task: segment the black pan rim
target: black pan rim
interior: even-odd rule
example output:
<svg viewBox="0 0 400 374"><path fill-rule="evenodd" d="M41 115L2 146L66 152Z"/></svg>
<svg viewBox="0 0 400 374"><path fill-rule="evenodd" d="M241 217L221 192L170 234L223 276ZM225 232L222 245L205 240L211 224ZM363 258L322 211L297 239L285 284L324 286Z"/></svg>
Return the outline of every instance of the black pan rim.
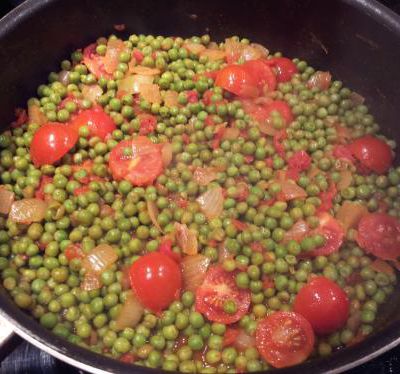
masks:
<svg viewBox="0 0 400 374"><path fill-rule="evenodd" d="M67 357L70 363L87 370L101 372L110 372L127 373L144 372L153 373L162 371L139 366L131 365L100 355L78 346L58 337L39 325L34 319L16 307L3 290L0 290L1 309L0 314L15 326L16 330L21 336L26 337L34 344L38 342L42 349L46 348L57 355ZM395 321L356 346L350 347L335 353L329 357L312 360L291 368L267 371L285 374L297 373L303 370L308 373L339 373L366 362L400 344L400 321ZM0 19L0 40L4 38L23 22L37 13L42 9L61 0L27 0ZM400 38L400 17L383 5L375 0L340 0L365 13L375 21L383 24Z"/></svg>

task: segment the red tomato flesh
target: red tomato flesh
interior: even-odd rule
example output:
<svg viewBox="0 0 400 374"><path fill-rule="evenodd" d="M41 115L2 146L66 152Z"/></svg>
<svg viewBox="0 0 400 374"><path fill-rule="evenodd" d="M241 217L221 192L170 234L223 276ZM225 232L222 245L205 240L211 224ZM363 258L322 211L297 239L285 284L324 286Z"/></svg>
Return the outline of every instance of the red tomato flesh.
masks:
<svg viewBox="0 0 400 374"><path fill-rule="evenodd" d="M360 163L371 171L376 173L381 174L385 173L391 166L393 158L391 149L387 143L371 135L367 135L357 139L351 143L349 147L352 153Z"/></svg>
<svg viewBox="0 0 400 374"><path fill-rule="evenodd" d="M266 64L261 58L257 60L251 60L246 62L242 65L258 82L258 87L263 88L266 84L269 91L273 91L276 89L277 81L276 76L271 67Z"/></svg>
<svg viewBox="0 0 400 374"><path fill-rule="evenodd" d="M142 186L152 184L157 177L162 173L163 167L161 152L160 146L151 142L147 137L140 136L132 140L126 140L122 141L110 152L109 163L109 167L112 173L114 179L119 181L124 179L129 181L136 186Z"/></svg>
<svg viewBox="0 0 400 374"><path fill-rule="evenodd" d="M39 128L34 135L30 147L30 152L31 158L35 166L38 167L45 164L53 164L64 156L75 144L79 136L67 126L60 123L47 123Z"/></svg>
<svg viewBox="0 0 400 374"><path fill-rule="evenodd" d="M152 252L141 257L130 266L130 276L131 286L139 300L145 307L155 312L159 312L168 307L170 303L179 297L182 285L181 272L177 263L168 256L159 252Z"/></svg>
<svg viewBox="0 0 400 374"><path fill-rule="evenodd" d="M313 349L315 339L313 330L309 322L300 314L293 312L287 312L279 311L268 316L259 321L256 330L256 345L259 352L266 362L276 368L280 368L292 366L300 363L306 360L311 353Z"/></svg>
<svg viewBox="0 0 400 374"><path fill-rule="evenodd" d="M400 222L396 218L384 213L374 213L364 216L360 221L358 227L357 243L368 253L370 253L384 260L397 260L400 256Z"/></svg>
<svg viewBox="0 0 400 374"><path fill-rule="evenodd" d="M92 137L97 136L103 140L109 135L116 129L116 125L112 119L100 106L96 106L94 109L84 110L77 114L70 122L69 126L75 130L75 131L79 131L80 127L87 125L89 129L90 134Z"/></svg>
<svg viewBox="0 0 400 374"><path fill-rule="evenodd" d="M314 278L301 288L294 301L294 311L300 314L308 320L317 334L329 334L341 328L345 325L349 315L349 301L346 294L336 283L325 277L320 276Z"/></svg>
<svg viewBox="0 0 400 374"><path fill-rule="evenodd" d="M240 65L229 65L224 68L218 72L215 81L215 85L221 87L226 90L238 96L243 97L257 97L259 92L257 79L251 74L247 70L247 69Z"/></svg>
<svg viewBox="0 0 400 374"><path fill-rule="evenodd" d="M241 289L237 287L235 279L237 272L226 272L219 266L213 266L207 271L205 279L202 285L196 290L196 296L195 309L206 316L211 321L227 324L230 324L239 321L248 311L250 304L250 291L246 289ZM235 313L229 314L224 311L224 303L228 301L234 301L236 305L237 309Z"/></svg>
<svg viewBox="0 0 400 374"><path fill-rule="evenodd" d="M297 73L298 71L297 67L290 59L283 57L276 57L269 59L265 60L267 64L275 68L276 70L276 75L278 83L290 81L293 75Z"/></svg>

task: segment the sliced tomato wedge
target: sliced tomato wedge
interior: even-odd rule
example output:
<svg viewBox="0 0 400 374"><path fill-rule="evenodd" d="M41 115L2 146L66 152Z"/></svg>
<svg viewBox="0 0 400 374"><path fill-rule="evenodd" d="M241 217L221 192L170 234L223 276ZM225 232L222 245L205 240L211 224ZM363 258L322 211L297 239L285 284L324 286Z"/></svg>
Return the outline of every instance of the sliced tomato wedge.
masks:
<svg viewBox="0 0 400 374"><path fill-rule="evenodd" d="M319 233L325 237L326 241L325 245L316 249L309 253L312 256L325 256L337 251L338 251L343 242L344 236L344 231L342 227L338 221L329 214L325 212L318 214L319 222L319 227L315 231L315 233Z"/></svg>
<svg viewBox="0 0 400 374"><path fill-rule="evenodd" d="M215 85L221 87L226 90L240 97L257 97L259 92L257 79L244 67L240 65L229 65L224 68L218 72L215 81Z"/></svg>
<svg viewBox="0 0 400 374"><path fill-rule="evenodd" d="M384 260L398 260L400 256L400 222L396 218L384 213L374 213L364 216L360 221L358 227L357 243L368 253L370 253Z"/></svg>
<svg viewBox="0 0 400 374"><path fill-rule="evenodd" d="M241 289L237 287L235 279L237 272L227 272L220 266L212 266L207 272L206 277L202 285L196 290L196 295L195 310L203 314L211 321L227 324L230 324L239 321L248 311L250 304L250 291L246 289ZM236 305L236 313L229 314L224 311L224 303L228 301L233 301Z"/></svg>
<svg viewBox="0 0 400 374"><path fill-rule="evenodd" d="M114 179L119 181L124 179L129 181L136 186L142 186L152 184L157 177L162 173L163 169L161 150L160 146L151 142L147 137L140 136L132 140L126 140L122 141L110 152L109 163L109 167Z"/></svg>
<svg viewBox="0 0 400 374"><path fill-rule="evenodd" d="M101 106L97 106L92 109L84 110L80 112L70 121L69 126L73 129L78 132L82 126L87 125L89 129L90 134L92 137L97 136L103 140L109 135L116 129L116 125L110 116L105 112Z"/></svg>
<svg viewBox="0 0 400 374"><path fill-rule="evenodd" d="M291 80L292 76L298 72L297 66L293 63L293 61L287 58L283 57L276 57L269 59L265 60L266 63L271 66L275 68L276 72L277 81L280 83L282 82L286 82Z"/></svg>
<svg viewBox="0 0 400 374"><path fill-rule="evenodd" d="M79 136L67 126L60 123L47 123L39 128L34 135L30 147L30 152L31 158L35 166L38 167L45 164L53 164L62 158L75 144Z"/></svg>
<svg viewBox="0 0 400 374"><path fill-rule="evenodd" d="M242 65L258 82L258 87L263 88L266 84L269 91L273 91L276 89L277 81L275 73L269 65L265 63L265 60L261 59L251 60L246 62Z"/></svg>
<svg viewBox="0 0 400 374"><path fill-rule="evenodd" d="M300 363L306 360L312 352L314 344L315 338L313 330L309 322L300 314L293 312L288 312L278 311L264 318L258 322L256 333L256 347L263 358L271 365L276 368L280 368L292 366Z"/></svg>

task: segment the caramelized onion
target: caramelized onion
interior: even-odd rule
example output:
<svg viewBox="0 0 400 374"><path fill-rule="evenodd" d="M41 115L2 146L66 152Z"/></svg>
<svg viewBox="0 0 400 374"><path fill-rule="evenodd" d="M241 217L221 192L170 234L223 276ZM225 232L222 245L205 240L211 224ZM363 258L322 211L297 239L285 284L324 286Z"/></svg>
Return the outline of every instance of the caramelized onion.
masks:
<svg viewBox="0 0 400 374"><path fill-rule="evenodd" d="M196 200L199 204L203 213L204 213L209 220L220 216L223 210L223 200L224 200L221 187L218 186L208 190L197 198Z"/></svg>
<svg viewBox="0 0 400 374"><path fill-rule="evenodd" d="M20 223L29 224L33 222L39 222L44 219L47 207L47 202L40 199L34 198L27 198L20 200L12 202L11 209L9 215L10 220L14 222Z"/></svg>
<svg viewBox="0 0 400 374"><path fill-rule="evenodd" d="M0 213L3 214L7 214L10 212L12 204L13 204L15 195L14 193L8 190L2 186L0 186Z"/></svg>
<svg viewBox="0 0 400 374"><path fill-rule="evenodd" d="M144 100L148 101L149 103L153 103L160 104L161 102L161 98L160 89L158 85L156 84L148 83L144 83L140 85L140 93Z"/></svg>
<svg viewBox="0 0 400 374"><path fill-rule="evenodd" d="M102 88L98 85L82 85L82 94L85 99L89 100L93 103L96 103L98 98L103 94L103 92Z"/></svg>
<svg viewBox="0 0 400 374"><path fill-rule="evenodd" d="M28 111L29 123L33 123L38 125L40 126L46 123L47 122L47 118L45 114L43 113L38 105L31 105L29 106L28 107Z"/></svg>
<svg viewBox="0 0 400 374"><path fill-rule="evenodd" d="M287 242L291 240L299 241L303 239L306 236L310 229L306 222L303 220L298 220L289 230L285 232L283 242Z"/></svg>
<svg viewBox="0 0 400 374"><path fill-rule="evenodd" d="M82 261L82 268L86 270L86 272L100 274L110 267L114 263L118 260L118 256L114 248L107 244L101 244L96 247L90 251L90 252Z"/></svg>
<svg viewBox="0 0 400 374"><path fill-rule="evenodd" d="M226 52L222 50L216 49L204 49L200 54L200 56L209 58L207 59L212 62L225 59L226 53Z"/></svg>
<svg viewBox="0 0 400 374"><path fill-rule="evenodd" d="M149 216L152 222L157 229L162 232L162 229L157 220L157 219L159 212L157 206L155 202L150 200L147 200L147 208Z"/></svg>
<svg viewBox="0 0 400 374"><path fill-rule="evenodd" d="M350 186L352 181L352 172L351 174L350 170L342 170L340 173L340 180L337 184L337 189L340 191L342 191Z"/></svg>
<svg viewBox="0 0 400 374"><path fill-rule="evenodd" d="M193 54L198 55L205 50L206 50L206 47L203 45L198 43L194 43L188 42L184 44L183 43L183 48L186 48L189 52Z"/></svg>
<svg viewBox="0 0 400 374"><path fill-rule="evenodd" d="M119 56L124 49L125 49L125 45L123 41L119 39L109 39L107 43L107 47L105 56L104 57L104 66L105 70L107 73L112 74L116 69L118 65L119 61Z"/></svg>
<svg viewBox="0 0 400 374"><path fill-rule="evenodd" d="M83 281L81 283L80 288L85 291L90 291L101 288L102 284L100 278L100 274L97 274L89 271L85 273Z"/></svg>
<svg viewBox="0 0 400 374"><path fill-rule="evenodd" d="M355 202L345 201L340 207L336 215L336 219L341 223L345 231L351 228L356 228L361 218L368 214L368 209L363 205L359 203Z"/></svg>
<svg viewBox="0 0 400 374"><path fill-rule="evenodd" d="M222 140L235 140L239 137L240 133L240 131L238 128L230 127L228 128L226 128L222 136Z"/></svg>
<svg viewBox="0 0 400 374"><path fill-rule="evenodd" d="M142 317L144 312L144 308L141 304L137 299L132 291L127 292L125 301L116 319L115 326L117 330L122 330L127 327L133 328L138 324Z"/></svg>
<svg viewBox="0 0 400 374"><path fill-rule="evenodd" d="M307 83L308 88L313 88L315 87L320 89L321 90L326 90L330 87L332 75L328 72L317 71L317 72L313 74L310 78Z"/></svg>
<svg viewBox="0 0 400 374"><path fill-rule="evenodd" d="M305 190L301 187L297 185L294 181L290 180L286 180L282 182L281 183L281 193L282 193L285 200L291 200L299 198L303 198L307 197L307 194Z"/></svg>
<svg viewBox="0 0 400 374"><path fill-rule="evenodd" d="M167 91L166 91L163 98L165 106L171 108L169 107L174 107L179 105L178 100L178 92L170 90L169 90Z"/></svg>
<svg viewBox="0 0 400 374"><path fill-rule="evenodd" d="M197 236L195 231L188 228L186 224L181 224L176 222L174 226L175 230L175 235L177 242L178 246L182 249L182 252L189 255L193 255L197 254L198 250L198 245Z"/></svg>
<svg viewBox="0 0 400 374"><path fill-rule="evenodd" d="M194 292L204 281L207 270L210 263L210 259L205 256L200 254L196 254L196 255L184 257L181 263L182 274L184 286L184 289Z"/></svg>
<svg viewBox="0 0 400 374"><path fill-rule="evenodd" d="M127 94L137 94L141 92L141 86L144 84L149 84L153 83L154 78L153 76L145 75L141 75L135 74L137 75L130 75L119 81L118 86L118 90L120 93Z"/></svg>
<svg viewBox="0 0 400 374"><path fill-rule="evenodd" d="M142 75L147 76L153 76L158 75L160 74L160 70L156 68L152 68L138 65L139 66L136 66L132 67L131 72L134 74Z"/></svg>
<svg viewBox="0 0 400 374"><path fill-rule="evenodd" d="M172 161L173 157L172 145L168 142L167 142L163 144L161 150L162 160L164 168L168 167Z"/></svg>
<svg viewBox="0 0 400 374"><path fill-rule="evenodd" d="M218 175L215 169L211 167L201 168L203 167L197 167L194 172L193 176L193 180L198 184L202 186L206 186L211 182L217 179Z"/></svg>

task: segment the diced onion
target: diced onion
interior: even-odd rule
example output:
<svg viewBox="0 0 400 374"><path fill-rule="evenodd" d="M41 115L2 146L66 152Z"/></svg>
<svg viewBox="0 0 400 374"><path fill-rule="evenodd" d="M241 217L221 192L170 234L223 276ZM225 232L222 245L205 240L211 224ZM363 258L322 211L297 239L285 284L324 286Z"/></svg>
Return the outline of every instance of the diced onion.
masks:
<svg viewBox="0 0 400 374"><path fill-rule="evenodd" d="M342 170L340 173L340 180L337 184L337 188L339 191L343 191L344 190L350 186L352 181L352 173L349 171L351 170Z"/></svg>
<svg viewBox="0 0 400 374"><path fill-rule="evenodd" d="M203 167L197 167L194 172L193 177L194 182L202 186L206 186L211 182L217 179L218 175L215 169L211 167L201 168Z"/></svg>
<svg viewBox="0 0 400 374"><path fill-rule="evenodd" d="M82 94L85 99L89 100L93 103L96 103L98 98L103 94L103 92L102 88L98 85L82 85Z"/></svg>
<svg viewBox="0 0 400 374"><path fill-rule="evenodd" d="M307 83L308 88L313 88L315 87L320 89L321 90L326 90L330 87L332 75L328 72L317 71L317 72L313 74L310 78Z"/></svg>
<svg viewBox="0 0 400 374"><path fill-rule="evenodd" d="M193 255L197 254L198 250L198 244L196 232L193 230L188 228L186 224L181 224L176 222L174 226L175 228L175 235L177 242L178 246L182 249L182 252L189 255Z"/></svg>
<svg viewBox="0 0 400 374"><path fill-rule="evenodd" d="M179 105L178 102L178 92L170 90L169 90L167 91L166 91L163 98L165 106L171 108L171 107L175 107Z"/></svg>
<svg viewBox="0 0 400 374"><path fill-rule="evenodd" d="M32 105L28 106L28 111L29 123L33 123L38 125L40 126L46 123L47 122L47 118L45 114L41 111L39 106L37 105Z"/></svg>
<svg viewBox="0 0 400 374"><path fill-rule="evenodd" d="M350 99L354 105L362 105L364 103L365 99L364 97L356 92L352 91L350 95Z"/></svg>
<svg viewBox="0 0 400 374"><path fill-rule="evenodd" d="M10 212L12 204L13 204L15 195L14 193L8 190L2 186L0 186L0 213L3 214L7 214Z"/></svg>
<svg viewBox="0 0 400 374"><path fill-rule="evenodd" d="M308 225L307 224L304 220L298 220L289 230L285 232L283 242L287 242L291 240L299 241L303 239L309 231L310 230Z"/></svg>
<svg viewBox="0 0 400 374"><path fill-rule="evenodd" d="M216 218L220 216L223 210L223 200L224 200L221 187L218 186L210 189L198 197L196 200L199 204L203 213L204 213L209 220Z"/></svg>
<svg viewBox="0 0 400 374"><path fill-rule="evenodd" d="M127 327L133 328L138 324L142 317L144 312L144 308L135 296L133 292L129 291L127 293L125 301L116 319L115 326L117 330L122 330Z"/></svg>
<svg viewBox="0 0 400 374"><path fill-rule="evenodd" d="M10 212L9 217L11 221L19 223L29 224L33 222L39 222L44 219L47 207L47 202L40 199L34 198L26 198L21 200L15 201L12 203Z"/></svg>
<svg viewBox="0 0 400 374"><path fill-rule="evenodd" d="M100 274L98 274L91 272L86 272L83 280L81 283L80 288L85 291L90 291L98 289L102 287L102 284L100 278Z"/></svg>
<svg viewBox="0 0 400 374"><path fill-rule="evenodd" d="M59 82L66 86L69 84L69 78L70 72L65 70L63 70L58 74L58 78Z"/></svg>
<svg viewBox="0 0 400 374"><path fill-rule="evenodd" d="M140 85L140 93L144 100L148 101L150 103L160 104L161 102L161 98L160 89L158 85L156 84L149 83L145 83Z"/></svg>
<svg viewBox="0 0 400 374"><path fill-rule="evenodd" d="M370 267L374 270L378 272L384 273L388 275L392 275L394 274L394 270L393 268L388 262L381 259L376 259L371 263Z"/></svg>
<svg viewBox="0 0 400 374"><path fill-rule="evenodd" d="M225 244L225 242L221 243L220 243L218 247L218 262L222 264L224 261L233 257L232 253L228 250Z"/></svg>
<svg viewBox="0 0 400 374"><path fill-rule="evenodd" d="M307 194L305 190L301 187L297 185L294 181L290 180L286 180L282 182L281 183L281 192L283 195L285 200L291 200L299 198L303 198L307 197Z"/></svg>
<svg viewBox="0 0 400 374"><path fill-rule="evenodd" d="M159 212L157 206L155 202L150 200L147 200L147 207L148 213L152 222L156 228L160 231L162 231L162 229L157 220L157 219Z"/></svg>
<svg viewBox="0 0 400 374"><path fill-rule="evenodd" d="M254 347L255 345L255 338L252 336L248 334L242 329L240 329L239 333L235 341L234 345L239 351L243 351L250 347Z"/></svg>
<svg viewBox="0 0 400 374"><path fill-rule="evenodd" d="M136 74L138 75L130 75L119 81L118 86L118 91L119 93L128 94L137 94L141 92L141 86L144 84L149 84L153 83L154 78L153 76L145 75L140 75Z"/></svg>
<svg viewBox="0 0 400 374"><path fill-rule="evenodd" d="M125 49L125 45L123 41L119 39L109 39L107 45L106 53L104 57L104 67L106 72L110 74L112 74L116 69L118 65L119 61L119 56L124 49Z"/></svg>
<svg viewBox="0 0 400 374"><path fill-rule="evenodd" d="M240 131L238 128L230 127L228 128L226 128L222 136L222 140L235 140L239 137L240 133Z"/></svg>
<svg viewBox="0 0 400 374"><path fill-rule="evenodd" d="M204 49L200 54L201 57L207 57L209 61L213 62L215 61L222 60L225 58L226 54L226 52L222 50L216 49Z"/></svg>
<svg viewBox="0 0 400 374"><path fill-rule="evenodd" d="M82 268L91 273L100 274L110 267L114 263L118 260L118 256L114 248L107 244L101 244L96 247L90 251L90 252L82 261Z"/></svg>
<svg viewBox="0 0 400 374"><path fill-rule="evenodd" d="M203 282L209 265L210 265L210 259L204 255L198 254L197 255L184 257L181 263L182 274L184 286L184 289L194 292Z"/></svg>
<svg viewBox="0 0 400 374"><path fill-rule="evenodd" d="M131 70L132 73L135 74L147 76L153 76L158 75L160 74L160 70L156 68L151 68L143 66L137 65L139 66L134 66Z"/></svg>
<svg viewBox="0 0 400 374"><path fill-rule="evenodd" d="M336 215L336 219L341 223L345 231L351 228L356 228L361 218L368 214L368 209L363 205L359 203L355 202L345 201L341 206L338 211Z"/></svg>
<svg viewBox="0 0 400 374"><path fill-rule="evenodd" d="M164 168L168 167L172 161L173 157L172 145L168 142L167 142L163 144L161 150L162 160Z"/></svg>
<svg viewBox="0 0 400 374"><path fill-rule="evenodd" d="M206 49L207 48L203 45L198 43L192 43L188 42L188 43L183 44L183 48L185 48L191 53L198 55Z"/></svg>

